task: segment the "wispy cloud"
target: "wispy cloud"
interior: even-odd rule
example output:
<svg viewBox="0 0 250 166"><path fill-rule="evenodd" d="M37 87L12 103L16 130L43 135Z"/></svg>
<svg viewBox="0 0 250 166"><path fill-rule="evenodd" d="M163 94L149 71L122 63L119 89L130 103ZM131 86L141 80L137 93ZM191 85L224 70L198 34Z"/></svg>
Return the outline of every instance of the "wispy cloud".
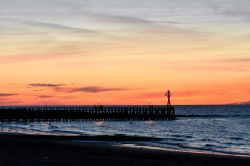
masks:
<svg viewBox="0 0 250 166"><path fill-rule="evenodd" d="M36 97L43 98L51 98L55 96L47 95L41 95Z"/></svg>
<svg viewBox="0 0 250 166"><path fill-rule="evenodd" d="M104 92L113 91L125 91L130 89L122 88L109 88L94 86L88 86L86 87L74 88L69 91L72 92L81 92L96 93Z"/></svg>
<svg viewBox="0 0 250 166"><path fill-rule="evenodd" d="M100 22L111 23L119 24L117 23L126 24L152 24L155 22L147 20L140 18L129 16L119 15L115 15L104 13L86 13L87 15L96 20Z"/></svg>
<svg viewBox="0 0 250 166"><path fill-rule="evenodd" d="M67 53L67 51L64 53L56 53L38 54L22 54L10 56L6 55L0 57L0 64L12 63L29 62L45 60L52 59L58 59L65 58L69 57L74 58L86 55L84 52L71 51L70 53Z"/></svg>
<svg viewBox="0 0 250 166"><path fill-rule="evenodd" d="M31 83L33 84L28 84L28 86L35 87L58 87L66 85L64 84L53 84L39 83Z"/></svg>
<svg viewBox="0 0 250 166"><path fill-rule="evenodd" d="M7 97L12 96L16 96L18 94L12 93L0 93L0 97Z"/></svg>
<svg viewBox="0 0 250 166"><path fill-rule="evenodd" d="M16 104L21 102L19 101L14 101L10 99L10 97L18 95L19 94L13 93L0 93L0 105L11 105Z"/></svg>
<svg viewBox="0 0 250 166"><path fill-rule="evenodd" d="M231 0L233 1L229 2L225 5L225 3L214 3L211 5L210 3L210 6L216 13L227 16L231 18L236 17L240 17L250 19L249 1L241 0L243 1L238 0L238 1Z"/></svg>
<svg viewBox="0 0 250 166"><path fill-rule="evenodd" d="M33 84L28 84L28 87L46 87L51 88L56 91L60 92L73 93L81 92L90 93L97 93L113 91L123 91L130 90L132 89L124 88L111 88L107 87L93 86L75 87L67 86L67 84L60 84L42 83L31 83ZM45 98L47 97L51 97L53 96L42 95L37 97Z"/></svg>
<svg viewBox="0 0 250 166"><path fill-rule="evenodd" d="M161 33L173 33L188 34L193 35L195 34L199 36L201 33L196 31L185 28L180 28L177 26L173 26L173 24L179 25L177 24L180 22L167 21L163 21L149 20L147 19L134 16L122 15L118 15L103 13L86 13L86 15L100 23L119 25L117 26L123 25L123 27L129 26L133 29L139 28L140 32Z"/></svg>
<svg viewBox="0 0 250 166"><path fill-rule="evenodd" d="M242 6L236 6L233 8L229 7L231 8L225 8L220 11L220 13L231 17L242 17L247 18L249 19L250 17L249 4L248 5L244 7Z"/></svg>
<svg viewBox="0 0 250 166"><path fill-rule="evenodd" d="M16 101L18 100L5 100L0 98L0 105L15 105L21 103L21 101L20 100Z"/></svg>
<svg viewBox="0 0 250 166"><path fill-rule="evenodd" d="M100 32L88 29L87 28L77 27L70 26L57 23L46 22L38 21L22 20L16 20L16 22L18 21L19 23L29 27L44 29L48 29L52 30L53 29L57 31L57 32L61 32L80 33L84 33L99 34Z"/></svg>
<svg viewBox="0 0 250 166"><path fill-rule="evenodd" d="M54 90L63 92L72 93L82 92L85 93L99 93L103 92L118 91L123 91L130 90L132 89L124 88L111 88L96 86L86 86L82 87L55 87Z"/></svg>

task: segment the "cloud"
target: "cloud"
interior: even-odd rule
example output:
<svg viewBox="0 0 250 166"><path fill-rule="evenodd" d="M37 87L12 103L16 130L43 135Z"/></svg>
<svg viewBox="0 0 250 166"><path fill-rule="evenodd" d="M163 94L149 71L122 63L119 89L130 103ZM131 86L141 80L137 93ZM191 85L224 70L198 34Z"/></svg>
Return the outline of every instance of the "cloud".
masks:
<svg viewBox="0 0 250 166"><path fill-rule="evenodd" d="M134 16L123 15L119 15L103 13L86 13L89 17L97 21L98 22L106 24L110 24L119 25L117 26L123 25L123 27L126 27L126 25L131 26L131 28L136 29L136 27L139 28L140 32L162 33L175 33L173 34L179 33L183 35L184 34L198 35L201 33L196 31L184 28L180 28L176 26L173 26L173 24L177 24L177 25L181 22L166 21L162 21L150 20Z"/></svg>
<svg viewBox="0 0 250 166"><path fill-rule="evenodd" d="M129 24L127 23L132 24L150 24L154 23L153 21L149 21L144 19L139 18L130 16L116 15L109 14L105 13L106 14L102 13L87 13L90 17L98 21L108 23L116 23Z"/></svg>
<svg viewBox="0 0 250 166"><path fill-rule="evenodd" d="M66 85L64 84L52 84L38 83L31 83L33 84L28 84L28 86L35 87L58 87Z"/></svg>
<svg viewBox="0 0 250 166"><path fill-rule="evenodd" d="M111 14L105 13L87 13L86 11L86 15L87 15L91 18L99 22L107 23L120 24L125 24L140 25L150 26L148 25L155 26L162 26L162 27L167 24L179 24L182 22L173 21L169 21L163 20L165 21L159 20L151 20L139 17L126 15Z"/></svg>
<svg viewBox="0 0 250 166"><path fill-rule="evenodd" d="M58 32L63 31L73 33L73 32L78 33L98 33L96 34L100 33L100 32L88 29L78 27L74 27L61 24L57 23L43 22L41 21L19 20L19 23L33 27L42 28L53 29L57 31Z"/></svg>
<svg viewBox="0 0 250 166"><path fill-rule="evenodd" d="M55 87L54 90L63 92L72 93L82 92L87 93L99 93L103 92L116 91L124 91L129 90L131 89L123 88L110 88L95 86L86 86L84 87L76 87L78 88L72 87Z"/></svg>
<svg viewBox="0 0 250 166"><path fill-rule="evenodd" d="M9 100L11 99L7 97L9 97L18 95L19 94L11 93L0 93L0 105L8 105L12 104L10 105L16 104L21 102L19 101L15 101Z"/></svg>
<svg viewBox="0 0 250 166"><path fill-rule="evenodd" d="M86 87L74 88L69 91L72 92L80 92L95 93L105 92L112 91L125 91L129 89L123 88L107 88L95 86L88 86Z"/></svg>
<svg viewBox="0 0 250 166"><path fill-rule="evenodd" d="M18 94L12 93L0 93L0 97L7 97L12 96L16 96Z"/></svg>
<svg viewBox="0 0 250 166"><path fill-rule="evenodd" d="M250 16L249 5L250 4L248 1L247 4L242 3L238 2L236 4L232 4L227 7L221 7L219 11L221 14L226 15L230 17L239 17L248 18L249 20Z"/></svg>
<svg viewBox="0 0 250 166"><path fill-rule="evenodd" d="M75 87L65 86L68 84L55 84L37 83L31 83L33 84L28 84L28 86L35 87L46 87L54 89L55 91L71 93L83 92L90 93L96 93L112 91L124 91L129 90L131 89L123 88L108 88L96 86L91 86L79 87ZM37 97L45 98L47 97L51 97L53 96L42 95Z"/></svg>
<svg viewBox="0 0 250 166"><path fill-rule="evenodd" d="M19 101L15 100L11 100L10 102L10 100L6 100L0 99L0 105L15 105L21 103L19 99Z"/></svg>
<svg viewBox="0 0 250 166"><path fill-rule="evenodd" d="M232 0L232 1L228 3L225 6L225 3L212 4L212 6L210 3L210 6L216 13L230 17L230 18L235 17L240 17L250 19L250 10L249 5L250 5L249 1L241 0L236 1Z"/></svg>
<svg viewBox="0 0 250 166"><path fill-rule="evenodd" d="M0 56L0 63L12 63L29 62L42 60L53 59L58 59L70 57L75 57L73 58L79 57L83 55L88 55L83 52L77 51L72 51L69 53L68 54L65 50L65 53L58 53L38 54L30 54L26 55L22 54L9 56L8 55L2 56ZM65 45L64 49L66 47Z"/></svg>
<svg viewBox="0 0 250 166"><path fill-rule="evenodd" d="M54 96L46 95L41 95L36 97L43 98L52 98Z"/></svg>
<svg viewBox="0 0 250 166"><path fill-rule="evenodd" d="M230 16L239 16L242 17L240 16L244 17L248 17L249 19L250 15L250 11L248 10L226 10L222 12L224 14Z"/></svg>

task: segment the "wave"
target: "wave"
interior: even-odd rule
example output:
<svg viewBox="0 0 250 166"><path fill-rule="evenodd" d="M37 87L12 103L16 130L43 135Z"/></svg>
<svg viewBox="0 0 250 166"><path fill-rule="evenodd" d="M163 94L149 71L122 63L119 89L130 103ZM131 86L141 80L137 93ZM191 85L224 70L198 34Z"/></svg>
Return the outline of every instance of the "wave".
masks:
<svg viewBox="0 0 250 166"><path fill-rule="evenodd" d="M44 139L42 140L50 139L63 140L74 141L101 141L120 142L135 142L139 141L143 142L160 141L163 139L161 138L152 137L136 136L131 136L118 134L118 135L76 135L59 135L46 133L48 134L44 135L43 135L35 133L28 133L30 134L24 133L20 133L19 132L18 137L22 138L31 139ZM17 136L16 132L12 133L12 132L7 133L9 134L3 133L1 133L1 137L15 137Z"/></svg>

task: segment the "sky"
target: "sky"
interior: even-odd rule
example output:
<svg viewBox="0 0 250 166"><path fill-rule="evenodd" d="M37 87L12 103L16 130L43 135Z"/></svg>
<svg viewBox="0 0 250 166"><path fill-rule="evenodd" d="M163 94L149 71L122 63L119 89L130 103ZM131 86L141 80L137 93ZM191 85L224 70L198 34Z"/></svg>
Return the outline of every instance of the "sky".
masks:
<svg viewBox="0 0 250 166"><path fill-rule="evenodd" d="M222 104L246 102L250 101L250 0L125 0L0 0L0 105L74 105L80 105L97 104L98 100L102 104L117 104L121 105L134 104L166 104L165 92L170 89L172 93L172 104Z"/></svg>

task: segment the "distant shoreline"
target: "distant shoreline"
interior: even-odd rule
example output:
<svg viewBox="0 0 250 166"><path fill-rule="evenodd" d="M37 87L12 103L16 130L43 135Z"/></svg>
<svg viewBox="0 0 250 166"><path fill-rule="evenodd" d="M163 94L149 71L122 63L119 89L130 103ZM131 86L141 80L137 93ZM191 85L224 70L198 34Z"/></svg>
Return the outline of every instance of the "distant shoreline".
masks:
<svg viewBox="0 0 250 166"><path fill-rule="evenodd" d="M117 146L112 146L107 142L85 142L73 141L81 139L76 137L30 135L0 133L0 156L1 164L6 165L49 165L116 165L141 165L145 166L150 165L170 165L168 166L176 165L203 166L211 165L215 166L224 165L231 166L246 165L246 166L250 164L250 157L245 157L226 155L220 155L197 153L182 152L140 148ZM116 137L111 138L109 137L103 137L102 140L111 140L115 141ZM147 137L140 137L143 141ZM82 137L83 139L88 140L88 137ZM126 139L129 140L128 136Z"/></svg>

